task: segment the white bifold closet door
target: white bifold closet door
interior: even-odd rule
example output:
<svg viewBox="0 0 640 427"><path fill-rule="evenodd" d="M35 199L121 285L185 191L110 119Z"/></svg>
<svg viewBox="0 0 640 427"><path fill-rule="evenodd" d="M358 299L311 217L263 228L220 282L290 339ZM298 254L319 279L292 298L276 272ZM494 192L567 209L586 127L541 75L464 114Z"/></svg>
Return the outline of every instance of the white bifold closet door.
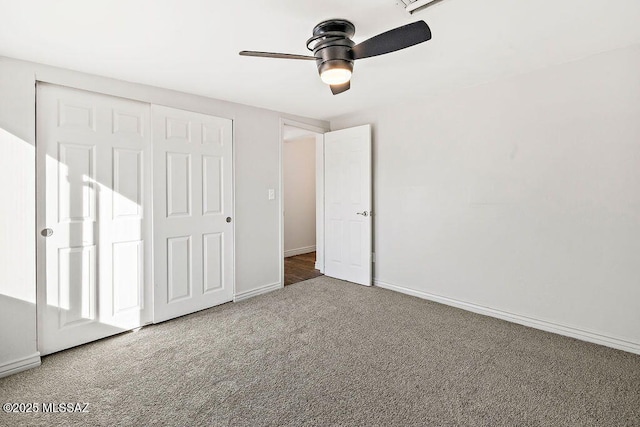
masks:
<svg viewBox="0 0 640 427"><path fill-rule="evenodd" d="M47 354L138 327L151 321L150 240L150 173L149 104L48 84L38 84L37 99L38 241L38 296L37 303L39 351Z"/></svg>
<svg viewBox="0 0 640 427"><path fill-rule="evenodd" d="M232 168L232 120L171 108L152 105L154 167L154 322L159 322L230 301L233 297L233 246L234 242Z"/></svg>

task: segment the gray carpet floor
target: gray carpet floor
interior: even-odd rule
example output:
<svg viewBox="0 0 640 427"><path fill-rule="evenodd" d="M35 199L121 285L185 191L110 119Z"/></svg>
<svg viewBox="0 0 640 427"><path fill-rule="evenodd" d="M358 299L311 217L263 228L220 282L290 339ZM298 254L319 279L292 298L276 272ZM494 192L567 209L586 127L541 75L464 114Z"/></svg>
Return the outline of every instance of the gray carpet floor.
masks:
<svg viewBox="0 0 640 427"><path fill-rule="evenodd" d="M41 367L0 380L0 402L89 402L89 414L0 414L0 426L37 425L145 426L150 425L324 426L335 425L374 426L525 426L640 426L640 356L532 329L378 288L368 288L320 276L244 302L225 305L44 357Z"/></svg>

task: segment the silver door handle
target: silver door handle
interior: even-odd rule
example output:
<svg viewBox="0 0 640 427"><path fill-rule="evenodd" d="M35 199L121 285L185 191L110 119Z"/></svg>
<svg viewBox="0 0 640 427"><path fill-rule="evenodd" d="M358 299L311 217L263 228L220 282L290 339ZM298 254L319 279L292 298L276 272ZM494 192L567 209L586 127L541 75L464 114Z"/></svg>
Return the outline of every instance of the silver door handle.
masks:
<svg viewBox="0 0 640 427"><path fill-rule="evenodd" d="M369 216L369 213L366 211L362 211L364 212L356 212L357 215L361 215L365 217Z"/></svg>
<svg viewBox="0 0 640 427"><path fill-rule="evenodd" d="M46 228L42 230L41 231L41 235L44 237L49 237L53 235L53 230L50 228Z"/></svg>

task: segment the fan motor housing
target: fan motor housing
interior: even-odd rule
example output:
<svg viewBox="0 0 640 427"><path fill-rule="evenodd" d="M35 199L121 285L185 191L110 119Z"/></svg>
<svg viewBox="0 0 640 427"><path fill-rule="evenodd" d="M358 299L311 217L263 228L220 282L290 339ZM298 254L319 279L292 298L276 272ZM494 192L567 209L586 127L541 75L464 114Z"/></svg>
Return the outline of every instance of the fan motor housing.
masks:
<svg viewBox="0 0 640 427"><path fill-rule="evenodd" d="M353 71L354 56L353 58L352 47L356 44L350 39L355 33L355 26L349 21L342 19L332 19L320 23L313 29L313 35L307 42L307 48L312 51L315 57L319 74L322 74L325 70L337 68L346 69Z"/></svg>

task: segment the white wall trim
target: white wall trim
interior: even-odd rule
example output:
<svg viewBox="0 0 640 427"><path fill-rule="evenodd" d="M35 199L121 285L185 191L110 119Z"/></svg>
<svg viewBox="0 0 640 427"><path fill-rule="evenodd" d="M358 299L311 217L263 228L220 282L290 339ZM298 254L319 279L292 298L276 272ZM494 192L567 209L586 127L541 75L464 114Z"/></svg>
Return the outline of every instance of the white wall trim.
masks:
<svg viewBox="0 0 640 427"><path fill-rule="evenodd" d="M41 362L40 352L36 352L36 353L21 359L16 360L0 365L0 378L15 374L22 371L40 366Z"/></svg>
<svg viewBox="0 0 640 427"><path fill-rule="evenodd" d="M283 288L282 282L275 283L266 285L247 291L236 294L233 299L233 302L237 302L257 296L263 294L276 290Z"/></svg>
<svg viewBox="0 0 640 427"><path fill-rule="evenodd" d="M391 284L374 279L375 286L399 292L405 294L440 303L476 313L504 320L537 329L546 331L613 348L637 354L640 354L640 343L636 343L612 337L559 324L490 308L446 297Z"/></svg>
<svg viewBox="0 0 640 427"><path fill-rule="evenodd" d="M284 251L284 256L285 258L308 253L317 251L316 250L316 246L315 245L293 249L288 250Z"/></svg>

